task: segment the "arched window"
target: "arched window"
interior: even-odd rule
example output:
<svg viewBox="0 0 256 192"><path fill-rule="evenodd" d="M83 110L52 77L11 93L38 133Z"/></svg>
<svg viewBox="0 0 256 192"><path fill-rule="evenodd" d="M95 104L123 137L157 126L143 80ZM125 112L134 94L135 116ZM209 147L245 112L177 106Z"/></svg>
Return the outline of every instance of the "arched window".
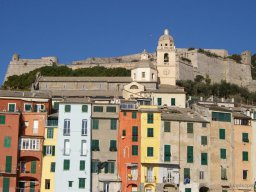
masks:
<svg viewBox="0 0 256 192"><path fill-rule="evenodd" d="M164 62L169 62L169 57L168 53L165 53L164 56Z"/></svg>
<svg viewBox="0 0 256 192"><path fill-rule="evenodd" d="M129 88L132 89L138 89L138 86L137 85L133 85Z"/></svg>

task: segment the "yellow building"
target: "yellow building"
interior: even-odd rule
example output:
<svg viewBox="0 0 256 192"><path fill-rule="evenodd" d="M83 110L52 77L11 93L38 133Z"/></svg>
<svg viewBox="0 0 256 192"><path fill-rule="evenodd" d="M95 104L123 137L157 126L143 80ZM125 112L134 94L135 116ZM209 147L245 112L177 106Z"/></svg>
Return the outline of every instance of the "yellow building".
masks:
<svg viewBox="0 0 256 192"><path fill-rule="evenodd" d="M55 158L56 160L55 153L55 147L57 143L57 134L58 120L56 116L55 119L48 119L48 121L46 122L44 146L43 149L43 155L42 171L41 188L40 192L53 192L54 190L54 185L55 165Z"/></svg>
<svg viewBox="0 0 256 192"><path fill-rule="evenodd" d="M159 110L158 110L156 106L142 106L140 107L141 115L141 183L143 186L145 192L155 192L156 185L159 181L159 167L158 163L160 162L160 140L161 118L161 114Z"/></svg>

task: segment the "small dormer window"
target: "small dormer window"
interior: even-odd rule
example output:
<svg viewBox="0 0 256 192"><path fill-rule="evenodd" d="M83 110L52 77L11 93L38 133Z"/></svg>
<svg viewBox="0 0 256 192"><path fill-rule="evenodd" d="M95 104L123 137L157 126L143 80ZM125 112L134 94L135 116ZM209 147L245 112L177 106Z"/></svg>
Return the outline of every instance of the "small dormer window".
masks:
<svg viewBox="0 0 256 192"><path fill-rule="evenodd" d="M142 72L142 78L145 78L145 72Z"/></svg>
<svg viewBox="0 0 256 192"><path fill-rule="evenodd" d="M164 56L164 62L169 62L169 57L168 53L165 53Z"/></svg>

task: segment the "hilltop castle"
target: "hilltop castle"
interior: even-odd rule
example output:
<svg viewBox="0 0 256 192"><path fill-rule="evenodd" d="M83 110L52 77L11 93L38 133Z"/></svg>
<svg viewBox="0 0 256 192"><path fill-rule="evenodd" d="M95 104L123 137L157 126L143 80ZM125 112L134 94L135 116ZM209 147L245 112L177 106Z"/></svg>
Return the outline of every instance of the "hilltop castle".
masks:
<svg viewBox="0 0 256 192"><path fill-rule="evenodd" d="M141 65L146 62L153 66L157 71L158 80L163 84L175 85L176 80L193 80L198 75L207 76L214 82L219 82L222 80L242 86L247 86L252 90L256 89L254 88L251 73L251 51L245 51L241 53L241 61L236 61L231 58L226 50L220 49L206 49L184 48L176 48L173 37L169 33L169 32L166 28L163 35L159 39L155 53L148 53L145 49L142 53L118 57L106 58L89 58L85 60L75 61L70 65L66 65L72 69L85 68L96 66L103 66L108 68L113 67L123 67L128 69L132 69L136 66ZM50 66L54 64L60 65L56 57L43 57L39 59L21 59L18 54L14 54L12 59L9 64L7 72L5 76L5 80L12 75L19 75L44 66ZM136 75L137 74L132 74L134 80Z"/></svg>

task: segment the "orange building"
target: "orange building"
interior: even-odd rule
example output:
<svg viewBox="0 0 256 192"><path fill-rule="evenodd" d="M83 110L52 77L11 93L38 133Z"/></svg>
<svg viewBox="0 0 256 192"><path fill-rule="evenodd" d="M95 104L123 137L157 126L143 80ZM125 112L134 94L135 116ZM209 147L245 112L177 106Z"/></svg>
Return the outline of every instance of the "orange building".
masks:
<svg viewBox="0 0 256 192"><path fill-rule="evenodd" d="M118 170L122 183L122 192L128 192L137 191L140 187L140 121L140 113L135 109L126 109L121 107L121 111L119 114L119 118L120 124L119 122L118 137L118 151ZM125 105L120 105L123 106Z"/></svg>
<svg viewBox="0 0 256 192"><path fill-rule="evenodd" d="M1 153L0 158L0 191L16 192L17 173L18 151L18 139L19 133L20 117L20 113L12 112L0 112L0 128L1 132L0 137L0 149Z"/></svg>

